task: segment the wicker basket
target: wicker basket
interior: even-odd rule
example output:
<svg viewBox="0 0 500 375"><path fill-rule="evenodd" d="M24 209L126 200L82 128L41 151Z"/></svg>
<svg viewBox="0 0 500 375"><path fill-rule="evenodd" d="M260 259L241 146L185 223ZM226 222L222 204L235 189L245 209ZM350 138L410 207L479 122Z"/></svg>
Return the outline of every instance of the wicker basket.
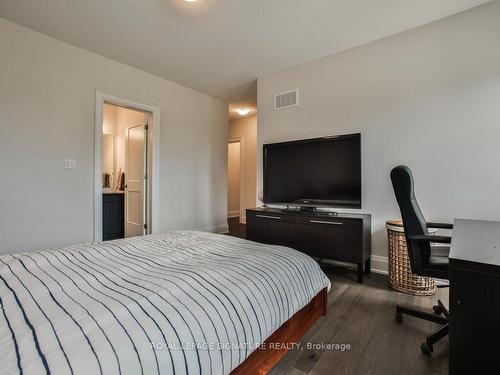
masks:
<svg viewBox="0 0 500 375"><path fill-rule="evenodd" d="M424 277L418 276L412 273L410 261L408 254L407 249L403 225L401 221L396 221L387 221L386 225L388 238L388 250L389 255L388 262L388 282L390 287L401 292L413 295L418 295L422 296L435 294L436 290L436 286L435 279L430 277Z"/></svg>

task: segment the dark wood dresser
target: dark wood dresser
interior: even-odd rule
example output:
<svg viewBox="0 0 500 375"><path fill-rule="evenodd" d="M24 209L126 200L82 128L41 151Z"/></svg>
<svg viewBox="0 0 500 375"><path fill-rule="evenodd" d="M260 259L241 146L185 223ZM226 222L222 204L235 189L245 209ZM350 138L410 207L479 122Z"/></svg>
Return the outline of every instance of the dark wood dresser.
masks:
<svg viewBox="0 0 500 375"><path fill-rule="evenodd" d="M287 246L295 249L317 258L353 263L357 264L358 274L358 282L363 282L363 272L370 272L371 242L371 214L355 214L341 213L335 214L292 212L284 212L280 209L262 208L246 209L246 239L258 242Z"/></svg>
<svg viewBox="0 0 500 375"><path fill-rule="evenodd" d="M115 192L113 193L103 193L103 241L124 238L124 192Z"/></svg>

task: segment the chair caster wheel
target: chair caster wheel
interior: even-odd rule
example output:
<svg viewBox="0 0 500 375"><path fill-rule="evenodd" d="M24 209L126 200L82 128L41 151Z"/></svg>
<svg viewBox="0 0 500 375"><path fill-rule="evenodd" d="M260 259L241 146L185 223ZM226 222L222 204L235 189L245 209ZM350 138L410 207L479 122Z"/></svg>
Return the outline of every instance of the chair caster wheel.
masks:
<svg viewBox="0 0 500 375"><path fill-rule="evenodd" d="M403 319L402 313L398 312L396 312L395 318L396 322L400 323L404 320Z"/></svg>
<svg viewBox="0 0 500 375"><path fill-rule="evenodd" d="M423 353L428 356L431 356L433 352L433 346L426 343L422 343L420 347L422 352Z"/></svg>
<svg viewBox="0 0 500 375"><path fill-rule="evenodd" d="M434 314L439 315L443 314L444 311L443 310L441 306L437 305L433 306L433 308Z"/></svg>

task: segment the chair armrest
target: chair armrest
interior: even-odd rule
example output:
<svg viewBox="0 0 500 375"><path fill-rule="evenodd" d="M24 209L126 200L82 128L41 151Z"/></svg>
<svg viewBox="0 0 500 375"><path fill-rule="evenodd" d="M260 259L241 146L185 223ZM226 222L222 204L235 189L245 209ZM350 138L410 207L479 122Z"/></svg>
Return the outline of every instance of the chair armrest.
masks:
<svg viewBox="0 0 500 375"><path fill-rule="evenodd" d="M435 235L415 235L413 236L409 236L409 239L412 240L419 242L440 243L450 244L451 242L451 237L447 236Z"/></svg>
<svg viewBox="0 0 500 375"><path fill-rule="evenodd" d="M453 224L446 223L442 223L428 222L427 225L429 228L442 229L453 229Z"/></svg>

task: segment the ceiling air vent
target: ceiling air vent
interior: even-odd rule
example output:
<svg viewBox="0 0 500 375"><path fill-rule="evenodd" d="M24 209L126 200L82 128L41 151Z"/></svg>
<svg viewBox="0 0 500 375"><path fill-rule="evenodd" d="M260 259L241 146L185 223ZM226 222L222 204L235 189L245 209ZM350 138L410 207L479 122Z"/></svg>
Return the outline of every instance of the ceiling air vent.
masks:
<svg viewBox="0 0 500 375"><path fill-rule="evenodd" d="M274 97L274 108L275 110L279 110L296 106L298 105L298 89L295 90L278 94L277 93Z"/></svg>

